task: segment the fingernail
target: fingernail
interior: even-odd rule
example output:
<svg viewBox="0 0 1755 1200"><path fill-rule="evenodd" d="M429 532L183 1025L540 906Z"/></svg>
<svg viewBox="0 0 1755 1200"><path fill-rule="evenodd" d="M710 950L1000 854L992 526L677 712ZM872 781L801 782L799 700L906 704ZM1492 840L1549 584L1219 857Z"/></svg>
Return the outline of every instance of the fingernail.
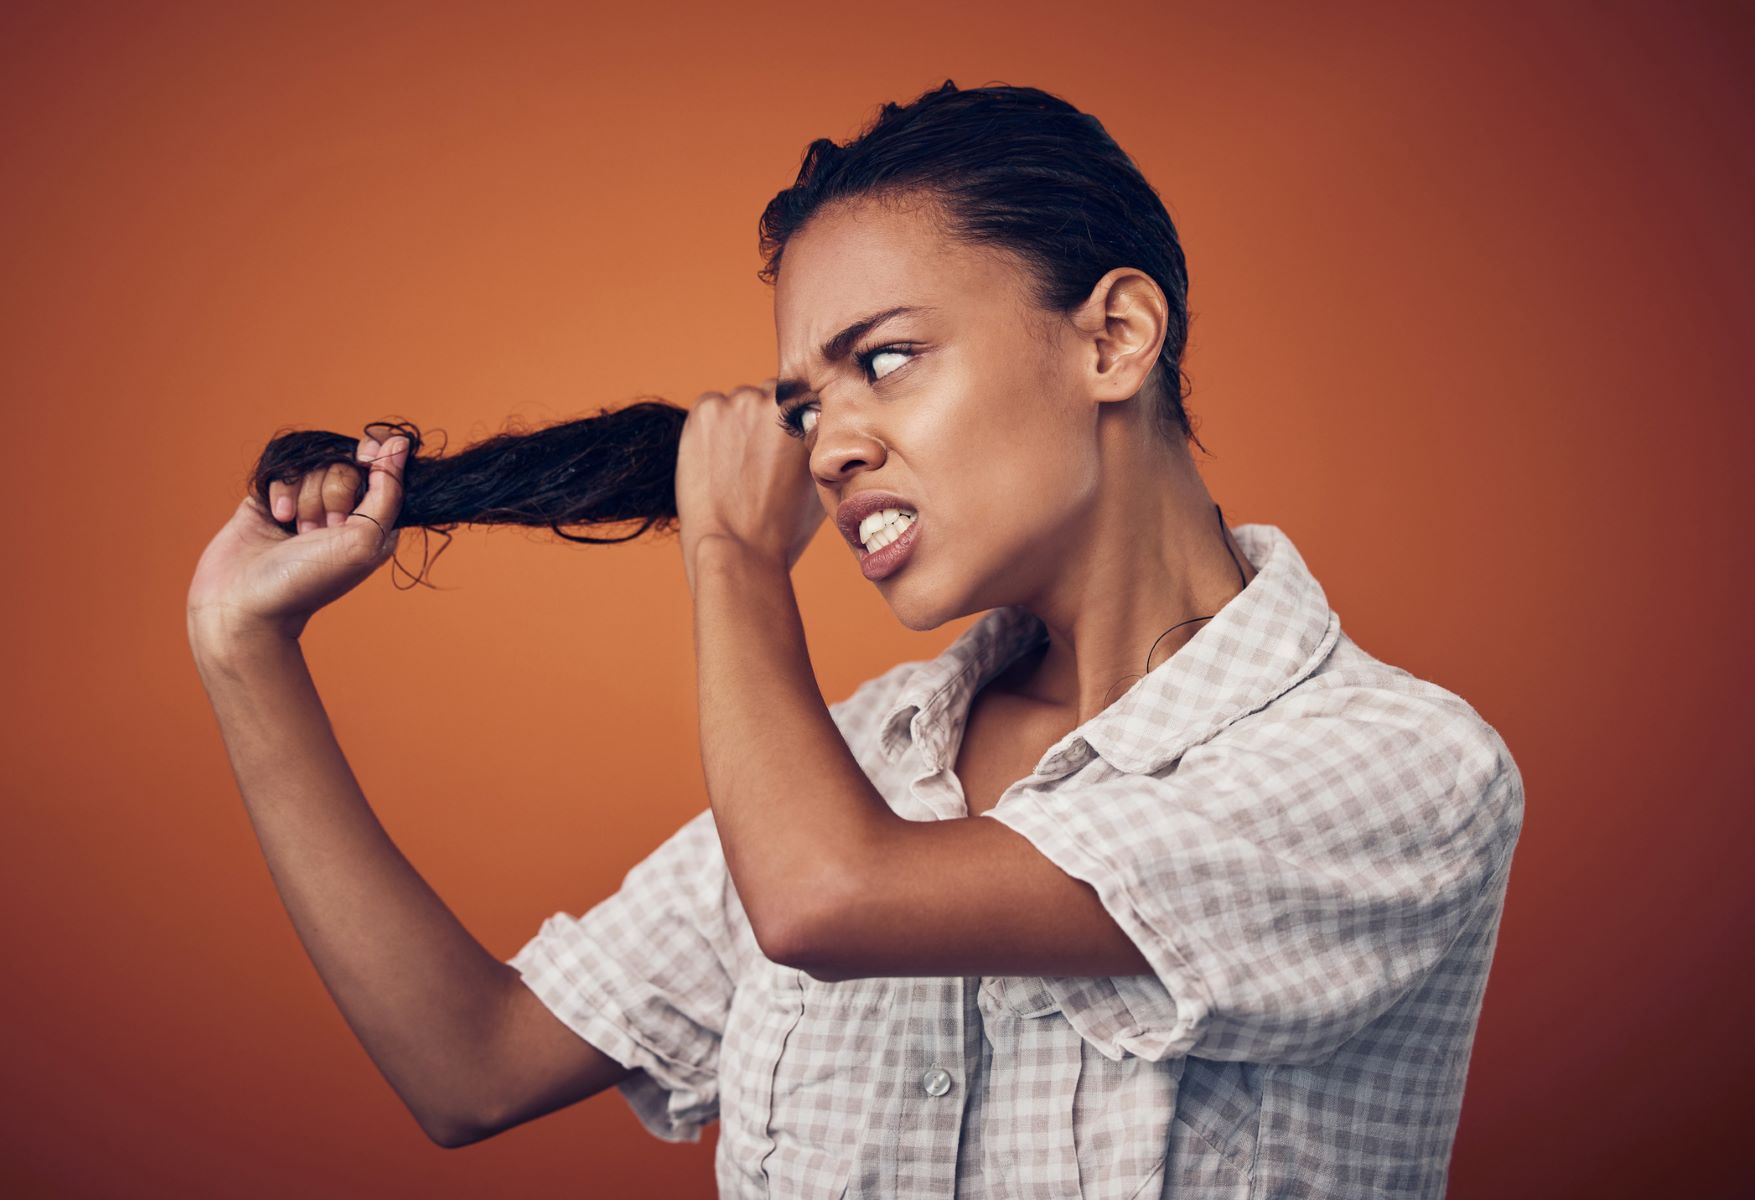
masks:
<svg viewBox="0 0 1755 1200"><path fill-rule="evenodd" d="M302 534L309 532L316 527L315 522L307 519L301 519L297 525L297 533Z"/></svg>
<svg viewBox="0 0 1755 1200"><path fill-rule="evenodd" d="M377 455L379 448L379 444L376 439L368 437L362 440L360 444L361 458L368 461Z"/></svg>
<svg viewBox="0 0 1755 1200"><path fill-rule="evenodd" d="M404 436L399 435L392 438L388 444L387 448L390 454L394 455L406 449L409 445L409 439Z"/></svg>
<svg viewBox="0 0 1755 1200"><path fill-rule="evenodd" d="M277 520L284 521L290 518L292 506L289 497L282 496L275 499L273 506L273 513Z"/></svg>
<svg viewBox="0 0 1755 1200"><path fill-rule="evenodd" d="M345 513L335 511L327 512L327 527L333 527L342 524L346 517Z"/></svg>

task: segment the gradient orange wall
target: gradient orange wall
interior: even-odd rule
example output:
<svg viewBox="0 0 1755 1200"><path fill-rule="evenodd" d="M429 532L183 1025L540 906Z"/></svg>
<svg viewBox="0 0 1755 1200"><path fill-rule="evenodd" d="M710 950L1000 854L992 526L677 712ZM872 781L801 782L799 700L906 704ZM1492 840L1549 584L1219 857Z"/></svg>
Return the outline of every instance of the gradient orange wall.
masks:
<svg viewBox="0 0 1755 1200"><path fill-rule="evenodd" d="M400 415L463 445L516 420L543 424L654 393L679 402L774 369L770 292L754 278L756 217L815 136L847 137L877 108L942 82L1034 84L1097 113L1165 195L1189 252L1195 320L1189 365L1211 487L1233 523L1277 523L1296 540L1352 635L1370 652L1459 692L1501 731L1521 763L1529 806L1453 1159L1453 1197L1713 1196L1731 1188L1750 1056L1748 459L1755 429L1744 349L1751 319L1751 28L1746 5L828 5L753 6L64 4L9 3L0 14L0 394L5 401L4 814L7 1059L0 1193L49 1196L710 1195L713 1145L665 1146L606 1095L457 1153L429 1145L334 1009L277 902L186 648L182 606L190 572L267 437L281 425L342 430ZM473 932L504 958L553 910L581 911L705 801L696 751L688 600L674 541L594 549L518 532L462 529L433 570L439 590L396 591L385 571L310 625L306 651L352 765L391 835ZM795 574L818 673L831 700L896 661L934 654L969 622L918 635L900 627L833 540L820 537Z"/></svg>

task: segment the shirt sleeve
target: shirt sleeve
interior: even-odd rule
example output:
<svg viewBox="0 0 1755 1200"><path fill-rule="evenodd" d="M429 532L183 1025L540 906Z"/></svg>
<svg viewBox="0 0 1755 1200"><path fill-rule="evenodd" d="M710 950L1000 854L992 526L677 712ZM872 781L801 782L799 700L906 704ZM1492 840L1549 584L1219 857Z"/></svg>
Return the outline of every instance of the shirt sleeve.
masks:
<svg viewBox="0 0 1755 1200"><path fill-rule="evenodd" d="M1521 828L1522 782L1499 736L1472 712L1392 710L1368 720L1330 711L1263 719L1272 707L1190 750L1158 774L1116 774L1083 786L1022 788L982 814L1014 828L1067 874L1087 882L1153 968L1151 975L1044 980L1064 1014L1086 1039L1113 1060L1130 1053L1155 1061L1175 1056L1271 1063L1320 1062L1405 994L1441 961L1498 878Z"/></svg>
<svg viewBox="0 0 1755 1200"><path fill-rule="evenodd" d="M508 962L549 1009L572 1030L624 1066L635 1069L616 1086L645 1128L665 1141L699 1141L702 1127L718 1116L718 1051L734 991L741 910L730 882L710 807L689 821L626 874L619 889L577 918L561 911L545 919L538 931Z"/></svg>

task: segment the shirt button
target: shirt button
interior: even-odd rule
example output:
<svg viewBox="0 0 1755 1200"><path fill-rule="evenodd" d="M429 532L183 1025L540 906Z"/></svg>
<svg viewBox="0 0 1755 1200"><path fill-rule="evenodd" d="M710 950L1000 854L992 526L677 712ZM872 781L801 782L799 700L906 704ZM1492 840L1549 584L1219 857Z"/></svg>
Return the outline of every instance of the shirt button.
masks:
<svg viewBox="0 0 1755 1200"><path fill-rule="evenodd" d="M951 1075L941 1068L936 1067L926 1071L922 1079L922 1086L927 1095L936 1097L944 1095L949 1091L952 1081Z"/></svg>

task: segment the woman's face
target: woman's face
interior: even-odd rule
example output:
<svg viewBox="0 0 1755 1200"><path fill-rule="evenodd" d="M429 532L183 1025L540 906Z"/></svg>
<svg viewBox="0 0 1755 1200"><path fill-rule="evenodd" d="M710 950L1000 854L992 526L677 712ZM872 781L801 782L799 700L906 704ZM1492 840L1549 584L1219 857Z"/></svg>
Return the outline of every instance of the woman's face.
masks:
<svg viewBox="0 0 1755 1200"><path fill-rule="evenodd" d="M894 493L918 514L905 560L875 584L903 624L919 631L1002 604L1029 603L1046 581L1065 569L1091 511L1099 476L1096 403L1076 368L1097 351L1069 323L1032 303L1023 267L1004 250L960 245L944 236L928 212L863 201L820 210L786 245L775 293L781 408L805 432L810 468L833 530L842 503L870 492ZM844 344L845 354L831 362L821 353L825 343L852 324L892 308L908 308Z"/></svg>

